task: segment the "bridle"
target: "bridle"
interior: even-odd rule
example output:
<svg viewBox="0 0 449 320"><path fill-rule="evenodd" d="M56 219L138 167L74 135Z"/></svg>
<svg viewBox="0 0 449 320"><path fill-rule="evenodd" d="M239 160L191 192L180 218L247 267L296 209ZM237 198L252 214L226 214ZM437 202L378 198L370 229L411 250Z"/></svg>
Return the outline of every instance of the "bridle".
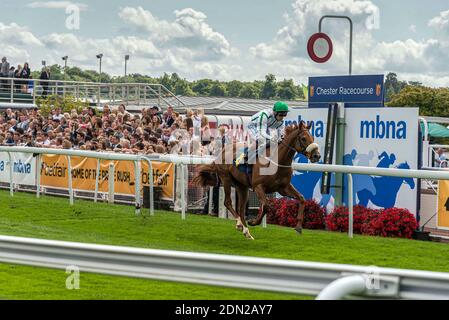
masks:
<svg viewBox="0 0 449 320"><path fill-rule="evenodd" d="M314 142L310 144L306 147L302 146L302 144L300 141L302 149L299 153L305 154L303 152L310 153L315 149L319 148L318 144ZM275 165L279 167L286 168L290 168L293 166L289 165L282 165L275 162L271 159L264 156L265 159L269 161ZM294 148L284 142L284 140L281 140L279 144L281 144L289 149L295 153L299 152Z"/></svg>
<svg viewBox="0 0 449 320"><path fill-rule="evenodd" d="M304 153L304 152L308 153L312 152L315 148L318 148L318 146L316 143L312 143L307 146L308 147L304 147L300 140L302 150L298 153ZM281 144L286 147L290 150L296 153L299 152L294 148L284 142L284 140L281 140L279 144Z"/></svg>

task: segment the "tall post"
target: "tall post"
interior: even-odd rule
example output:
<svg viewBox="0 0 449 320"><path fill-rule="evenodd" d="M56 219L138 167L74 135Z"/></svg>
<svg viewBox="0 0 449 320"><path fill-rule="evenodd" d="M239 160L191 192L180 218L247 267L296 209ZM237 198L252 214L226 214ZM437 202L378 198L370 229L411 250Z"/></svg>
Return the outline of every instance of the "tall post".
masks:
<svg viewBox="0 0 449 320"><path fill-rule="evenodd" d="M102 67L102 60L103 54L101 53L95 56L99 59L99 83L101 83L101 79Z"/></svg>
<svg viewBox="0 0 449 320"><path fill-rule="evenodd" d="M336 142L336 159L335 161L337 165L343 165L343 161L345 144L345 108L344 103L338 103L337 120L336 124L337 128L337 132L336 133L337 137ZM335 206L342 206L343 194L343 174L339 173L335 173L335 186L334 184L335 192Z"/></svg>
<svg viewBox="0 0 449 320"><path fill-rule="evenodd" d="M68 164L68 169L67 167L68 173L68 181L69 197L69 201L71 206L74 205L74 194L73 187L72 174L71 157L70 155L66 155L67 160Z"/></svg>
<svg viewBox="0 0 449 320"><path fill-rule="evenodd" d="M13 181L14 183L13 174L13 167L14 165L11 154L9 151L7 154L8 155L9 167L9 180L10 186L9 184L10 190L10 195L11 197L14 196L14 192Z"/></svg>
<svg viewBox="0 0 449 320"><path fill-rule="evenodd" d="M349 224L348 229L348 234L349 238L353 238L353 180L352 175L353 174L349 173L347 174L348 180L348 206L349 210L348 214L349 218L348 220Z"/></svg>
<svg viewBox="0 0 449 320"><path fill-rule="evenodd" d="M68 56L64 56L63 58L62 56L62 60L65 62L64 67L64 80L67 81L67 68Z"/></svg>
<svg viewBox="0 0 449 320"><path fill-rule="evenodd" d="M108 202L109 204L113 204L114 202L114 178L115 174L114 169L115 171L114 163L112 162L109 163L108 178Z"/></svg>
<svg viewBox="0 0 449 320"><path fill-rule="evenodd" d="M127 63L130 57L129 55L125 55L125 80L127 83Z"/></svg>
<svg viewBox="0 0 449 320"><path fill-rule="evenodd" d="M345 133L345 120L344 103L338 103L337 128L336 151L336 165L343 164L344 151ZM350 28L349 49L349 75L352 75L352 58L353 36L353 23L351 18L347 16L335 15L325 15L320 18L319 23L319 32L322 32L322 22L326 19L346 19L349 23ZM342 174L335 173L335 186L336 190L335 195L335 205L339 206L342 205L343 191L343 178Z"/></svg>
<svg viewBox="0 0 449 320"><path fill-rule="evenodd" d="M350 27L350 41L349 46L350 44L349 53L349 75L353 74L352 73L352 53L353 33L353 23L351 18L347 16L333 15L325 15L323 16L322 16L319 22L319 31L321 34L322 30L322 24L323 20L328 19L345 19L349 21Z"/></svg>
<svg viewBox="0 0 449 320"><path fill-rule="evenodd" d="M134 161L135 184L135 215L139 215L141 211L141 202L140 191L141 171L141 163L139 159L138 161Z"/></svg>

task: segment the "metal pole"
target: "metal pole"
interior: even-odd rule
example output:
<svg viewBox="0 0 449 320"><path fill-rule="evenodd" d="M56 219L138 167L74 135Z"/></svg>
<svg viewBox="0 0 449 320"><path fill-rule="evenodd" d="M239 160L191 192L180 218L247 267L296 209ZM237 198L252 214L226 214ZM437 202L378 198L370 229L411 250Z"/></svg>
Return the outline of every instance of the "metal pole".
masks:
<svg viewBox="0 0 449 320"><path fill-rule="evenodd" d="M148 161L149 165L149 178L150 196L150 215L153 216L154 216L154 187L153 170L152 163L149 159Z"/></svg>
<svg viewBox="0 0 449 320"><path fill-rule="evenodd" d="M361 275L355 275L351 276L347 276L336 280L332 282L324 289L320 293L315 300L337 300L341 299L347 295L352 294L359 294L363 293L366 289L366 282L365 278Z"/></svg>
<svg viewBox="0 0 449 320"><path fill-rule="evenodd" d="M36 102L36 81L34 80L32 80L33 86L33 97L32 95L33 99L33 104L37 103Z"/></svg>
<svg viewBox="0 0 449 320"><path fill-rule="evenodd" d="M8 152L9 166L9 173L10 191L10 196L14 196L13 183L13 163L12 159L11 154L12 153Z"/></svg>
<svg viewBox="0 0 449 320"><path fill-rule="evenodd" d="M101 84L101 80L102 66L102 59L100 56L99 61L100 59L99 64L99 81Z"/></svg>
<svg viewBox="0 0 449 320"><path fill-rule="evenodd" d="M109 204L113 204L114 202L114 164L112 163L109 164L108 181L108 186L109 198L108 200Z"/></svg>
<svg viewBox="0 0 449 320"><path fill-rule="evenodd" d="M14 101L14 79L12 79L11 82L11 87L10 102L13 103Z"/></svg>
<svg viewBox="0 0 449 320"><path fill-rule="evenodd" d="M125 56L125 80L126 82L127 72L127 60Z"/></svg>
<svg viewBox="0 0 449 320"><path fill-rule="evenodd" d="M135 214L138 215L140 214L141 203L140 192L140 182L141 178L140 161L134 161L134 165L135 181Z"/></svg>
<svg viewBox="0 0 449 320"><path fill-rule="evenodd" d="M72 182L71 164L71 158L70 156L66 156L68 161L68 182L70 205L73 205L74 203L73 185Z"/></svg>
<svg viewBox="0 0 449 320"><path fill-rule="evenodd" d="M213 187L209 187L208 198L209 199L208 206L208 214L210 215L212 214L213 206Z"/></svg>
<svg viewBox="0 0 449 320"><path fill-rule="evenodd" d="M180 164L181 168L181 198L182 216L182 220L185 220L186 218L186 210L185 183L186 183L185 178L185 166L184 164Z"/></svg>
<svg viewBox="0 0 449 320"><path fill-rule="evenodd" d="M349 58L349 75L353 74L352 73L352 53L353 33L353 23L351 18L347 16L333 15L323 15L319 21L319 32L321 33L322 28L322 24L323 20L327 18L332 19L346 19L349 21L350 27L350 39Z"/></svg>
<svg viewBox="0 0 449 320"><path fill-rule="evenodd" d="M36 185L37 183L36 190L36 197L39 198L40 198L41 179L41 154L38 154L36 158L36 174L37 172L36 181Z"/></svg>
<svg viewBox="0 0 449 320"><path fill-rule="evenodd" d="M351 173L349 173L347 174L348 180L348 201L349 215L349 219L348 234L349 238L353 238L353 178Z"/></svg>
<svg viewBox="0 0 449 320"><path fill-rule="evenodd" d="M99 184L100 166L100 159L97 159L96 177L95 185L95 189L94 202L97 202L98 192L99 188Z"/></svg>
<svg viewBox="0 0 449 320"><path fill-rule="evenodd" d="M335 149L336 155L335 163L338 165L343 165L343 161L345 144L345 108L344 103L338 103L337 120L336 145ZM340 173L335 173L335 183L334 188L336 188L335 193L335 206L342 206L343 192L343 175Z"/></svg>

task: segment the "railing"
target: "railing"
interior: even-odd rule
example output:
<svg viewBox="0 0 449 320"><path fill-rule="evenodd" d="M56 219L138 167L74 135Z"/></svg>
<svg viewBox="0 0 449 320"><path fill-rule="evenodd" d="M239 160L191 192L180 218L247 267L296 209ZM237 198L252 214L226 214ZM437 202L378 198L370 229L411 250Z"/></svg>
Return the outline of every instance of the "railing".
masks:
<svg viewBox="0 0 449 320"><path fill-rule="evenodd" d="M147 161L149 164L149 176L152 177L152 161L167 162L181 165L181 190L182 218L186 219L186 204L185 165L192 164L207 164L212 163L214 159L211 157L206 157L178 155L171 154L163 155L158 154L149 156L140 155L74 150L53 149L20 147L0 147L0 152L6 152L8 153L15 152L39 154L51 154L66 155L70 160L70 156L77 156L111 160L125 160L134 161L135 164L140 161ZM330 172L347 174L348 180L348 206L349 216L348 237L353 238L353 182L352 175L355 174L412 178L445 180L449 180L449 171L445 170L419 170L409 169L379 168L356 166L313 164L292 163L292 169L299 171ZM140 213L140 182L136 173L135 189L136 205L136 213ZM69 175L69 185L70 203L73 204L73 191L71 183L71 175ZM13 195L13 189L12 166L10 166L10 194ZM154 215L153 199L150 199L150 213ZM152 198L153 190L153 182L150 178L150 195ZM40 182L38 179L37 188L37 197L39 197ZM37 168L40 168L40 157L38 157L38 163ZM98 188L98 181L96 181L96 191ZM70 161L68 171L71 172ZM99 175L97 166L97 178Z"/></svg>
<svg viewBox="0 0 449 320"><path fill-rule="evenodd" d="M100 106L104 104L146 105L157 105L162 107L170 105L176 107L181 107L185 104L169 90L164 86L160 84L136 83L106 83L84 82L55 80L22 79L12 78L0 78L0 102L6 103L23 104L36 104L38 98L44 98L52 95L61 96L71 96L78 100L87 102L92 105Z"/></svg>
<svg viewBox="0 0 449 320"><path fill-rule="evenodd" d="M449 299L449 273L410 270L300 261L176 251L159 250L36 239L5 236L0 236L0 262L60 269L76 266L80 272L90 272L104 274L170 281L280 292L318 296L317 299L338 299L346 297L411 299Z"/></svg>

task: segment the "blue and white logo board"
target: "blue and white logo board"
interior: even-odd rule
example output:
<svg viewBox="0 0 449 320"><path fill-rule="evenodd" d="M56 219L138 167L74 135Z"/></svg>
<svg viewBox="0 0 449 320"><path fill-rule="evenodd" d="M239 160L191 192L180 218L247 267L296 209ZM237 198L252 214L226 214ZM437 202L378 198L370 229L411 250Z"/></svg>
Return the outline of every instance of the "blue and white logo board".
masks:
<svg viewBox="0 0 449 320"><path fill-rule="evenodd" d="M309 107L327 108L329 103L345 102L345 107L384 107L384 75L359 75L351 76L335 76L309 77Z"/></svg>
<svg viewBox="0 0 449 320"><path fill-rule="evenodd" d="M13 183L17 184L35 186L36 184L36 159L33 154L27 153L17 153L11 152L11 156L13 164ZM10 168L8 154L5 152L0 152L0 182L4 182L9 183L10 179Z"/></svg>
<svg viewBox="0 0 449 320"><path fill-rule="evenodd" d="M345 148L344 165L350 165L388 168L411 169L417 169L418 139L418 108L351 108L346 110ZM353 175L354 189L354 203L375 208L381 208L396 207L409 209L412 213L416 214L416 194L417 183L416 179L408 179L389 177L374 177L366 175ZM333 207L335 191L332 187L330 195L322 195L320 189L322 173L318 172L295 172L291 183L308 199L314 199L329 210ZM320 147L320 153L324 154L324 145L326 134L327 109L293 109L286 120L286 125L303 120L311 126L311 133ZM297 155L295 160L300 163L309 161L302 155ZM343 202L347 204L347 190L345 186ZM334 174L331 174L331 185L334 185ZM346 176L343 183L347 186Z"/></svg>
<svg viewBox="0 0 449 320"><path fill-rule="evenodd" d="M347 115L346 120L344 165L351 165L385 168L412 169L417 169L418 149L418 108L366 108L356 109L346 109ZM416 213L417 185L417 179L394 177L382 177L362 175L353 175L355 203L368 207L379 208L387 208L392 207L407 208L411 213ZM343 202L347 202L347 191Z"/></svg>

